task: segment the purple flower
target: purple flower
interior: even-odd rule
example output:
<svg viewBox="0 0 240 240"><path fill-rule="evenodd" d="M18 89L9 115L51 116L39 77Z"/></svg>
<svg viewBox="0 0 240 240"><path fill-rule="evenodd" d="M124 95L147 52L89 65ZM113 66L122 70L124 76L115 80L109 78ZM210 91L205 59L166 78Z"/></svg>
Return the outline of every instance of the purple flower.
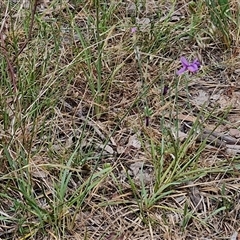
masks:
<svg viewBox="0 0 240 240"><path fill-rule="evenodd" d="M132 29L131 27L131 32L132 34L136 32L137 31L137 27L133 27Z"/></svg>
<svg viewBox="0 0 240 240"><path fill-rule="evenodd" d="M180 75L187 71L192 72L190 73L194 73L198 71L200 66L200 62L197 59L195 60L191 63L189 63L185 57L181 57L180 60L182 64L183 67L179 70L177 71L177 75Z"/></svg>

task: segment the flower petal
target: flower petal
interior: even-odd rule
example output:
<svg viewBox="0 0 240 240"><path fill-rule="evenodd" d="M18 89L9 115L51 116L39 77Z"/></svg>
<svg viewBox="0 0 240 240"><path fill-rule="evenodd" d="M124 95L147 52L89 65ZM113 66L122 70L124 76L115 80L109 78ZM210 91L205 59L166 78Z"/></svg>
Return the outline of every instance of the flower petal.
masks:
<svg viewBox="0 0 240 240"><path fill-rule="evenodd" d="M181 57L180 60L183 66L187 67L188 65L189 67L189 63L185 57Z"/></svg>
<svg viewBox="0 0 240 240"><path fill-rule="evenodd" d="M199 69L197 64L192 64L188 66L188 70L191 72L193 72L193 73L198 71L198 69Z"/></svg>
<svg viewBox="0 0 240 240"><path fill-rule="evenodd" d="M178 70L176 74L179 75L183 74L186 70L187 72L187 67L183 66L185 67L183 67L179 70Z"/></svg>
<svg viewBox="0 0 240 240"><path fill-rule="evenodd" d="M133 27L132 29L131 27L131 33L135 33L137 31L137 27Z"/></svg>
<svg viewBox="0 0 240 240"><path fill-rule="evenodd" d="M201 66L200 62L196 59L195 59L192 64L196 64L199 68Z"/></svg>

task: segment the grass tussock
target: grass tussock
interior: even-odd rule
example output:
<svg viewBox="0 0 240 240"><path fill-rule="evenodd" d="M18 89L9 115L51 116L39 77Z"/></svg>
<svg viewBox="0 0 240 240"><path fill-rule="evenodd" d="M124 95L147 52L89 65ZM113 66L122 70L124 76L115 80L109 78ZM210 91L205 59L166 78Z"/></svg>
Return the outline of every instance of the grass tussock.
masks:
<svg viewBox="0 0 240 240"><path fill-rule="evenodd" d="M28 1L9 1L1 2L0 49L0 77L1 81L0 100L0 156L1 160L0 175L0 239L102 239L106 240L141 239L226 239L237 234L239 227L239 126L239 43L239 3L234 0L214 1L82 1L78 0ZM186 59L186 64L179 62L183 55ZM183 66L184 74L176 74Z"/></svg>

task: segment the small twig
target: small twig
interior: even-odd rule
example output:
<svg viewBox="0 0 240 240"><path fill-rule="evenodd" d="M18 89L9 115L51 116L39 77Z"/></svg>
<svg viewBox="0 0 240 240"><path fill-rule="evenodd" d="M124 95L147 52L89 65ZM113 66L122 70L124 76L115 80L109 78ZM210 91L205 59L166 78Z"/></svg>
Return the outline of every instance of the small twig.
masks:
<svg viewBox="0 0 240 240"><path fill-rule="evenodd" d="M216 131L212 132L209 130L205 130L206 133L211 133L211 135L215 136L217 138L222 141L227 142L225 143L230 144L239 145L240 144L240 140L231 136L228 136Z"/></svg>
<svg viewBox="0 0 240 240"><path fill-rule="evenodd" d="M205 133L203 132L202 134L201 132L197 138L197 141L200 142L206 141L208 143L216 147L219 147L226 148L226 143L220 139L219 139L215 136L211 134Z"/></svg>

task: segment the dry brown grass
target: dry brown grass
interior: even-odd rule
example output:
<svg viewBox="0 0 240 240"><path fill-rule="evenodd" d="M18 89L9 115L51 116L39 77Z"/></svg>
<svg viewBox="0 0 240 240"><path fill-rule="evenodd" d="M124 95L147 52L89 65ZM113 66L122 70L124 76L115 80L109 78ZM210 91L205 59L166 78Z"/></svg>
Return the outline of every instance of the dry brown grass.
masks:
<svg viewBox="0 0 240 240"><path fill-rule="evenodd" d="M107 3L108 12L101 9L101 34L97 37L96 26L96 14L94 1L81 3L76 1L43 1L38 4L32 35L15 63L14 59L29 30L28 15L32 11L25 4L1 3L3 21L0 35L6 51L1 53L2 76L0 128L1 134L0 200L0 239L95 239L114 240L135 239L229 239L233 233L239 231L239 133L239 46L239 31L232 21L229 30L230 46L224 36L211 23L207 6L203 3L183 1L148 1L135 11L129 1ZM180 68L179 59L183 55L190 59L199 58L203 67L194 75L176 76L176 70ZM232 0L230 5L234 18L239 12L237 1ZM203 133L206 129L216 134L213 140ZM236 142L221 138L219 134L225 134ZM14 77L7 65L8 61L15 71ZM13 79L17 81L16 92L12 90ZM135 24L139 27L136 33L130 33ZM146 116L146 109L151 109L152 113ZM101 70L97 64L101 56ZM192 127L193 131L185 130L186 126ZM167 94L162 93L167 85ZM149 19L153 24L145 24ZM101 86L97 89L99 78Z"/></svg>

